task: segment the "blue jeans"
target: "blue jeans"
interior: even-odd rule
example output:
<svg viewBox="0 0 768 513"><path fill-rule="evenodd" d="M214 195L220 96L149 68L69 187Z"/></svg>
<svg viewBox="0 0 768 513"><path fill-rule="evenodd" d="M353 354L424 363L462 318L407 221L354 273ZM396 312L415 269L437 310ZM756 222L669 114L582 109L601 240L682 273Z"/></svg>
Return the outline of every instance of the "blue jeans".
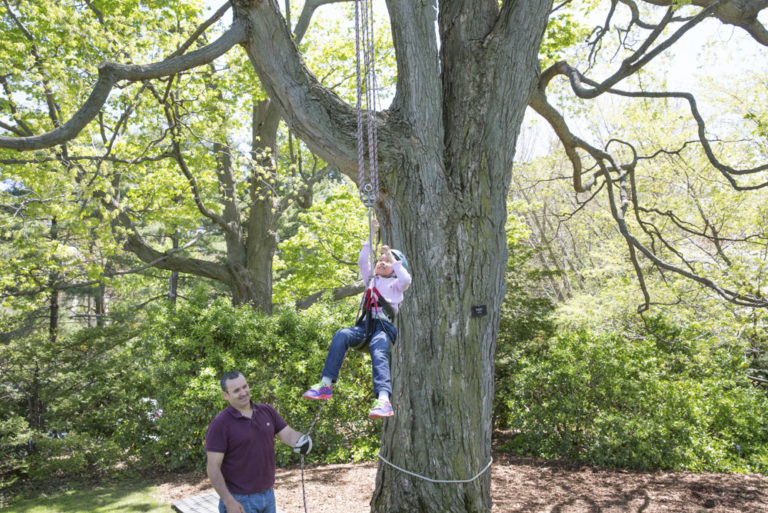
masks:
<svg viewBox="0 0 768 513"><path fill-rule="evenodd" d="M392 393L390 368L389 363L390 339L394 342L397 336L397 330L390 322L376 319L374 330L369 346L369 352L371 359L374 394L377 398L380 392ZM344 328L337 331L333 336L326 360L322 375L331 378L334 383L337 381L339 372L347 351L351 347L357 347L365 341L365 324L362 322L350 328Z"/></svg>
<svg viewBox="0 0 768 513"><path fill-rule="evenodd" d="M240 494L232 493L233 497L242 505L246 513L276 513L276 507L275 498L272 488L262 493L250 494ZM222 500L220 499L218 507L220 513L227 513L226 508Z"/></svg>

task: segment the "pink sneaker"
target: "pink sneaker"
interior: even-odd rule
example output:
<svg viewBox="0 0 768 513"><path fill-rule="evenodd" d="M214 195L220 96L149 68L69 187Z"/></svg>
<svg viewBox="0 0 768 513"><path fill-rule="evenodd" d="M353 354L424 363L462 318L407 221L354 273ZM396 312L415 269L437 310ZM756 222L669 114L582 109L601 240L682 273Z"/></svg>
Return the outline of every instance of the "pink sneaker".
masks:
<svg viewBox="0 0 768 513"><path fill-rule="evenodd" d="M314 400L326 400L332 398L332 385L326 385L322 382L318 382L320 383L314 385L301 396L304 398Z"/></svg>
<svg viewBox="0 0 768 513"><path fill-rule="evenodd" d="M386 400L377 400L377 401L374 407L369 413L369 418L372 419L388 417L392 417L394 415L392 406L390 401Z"/></svg>

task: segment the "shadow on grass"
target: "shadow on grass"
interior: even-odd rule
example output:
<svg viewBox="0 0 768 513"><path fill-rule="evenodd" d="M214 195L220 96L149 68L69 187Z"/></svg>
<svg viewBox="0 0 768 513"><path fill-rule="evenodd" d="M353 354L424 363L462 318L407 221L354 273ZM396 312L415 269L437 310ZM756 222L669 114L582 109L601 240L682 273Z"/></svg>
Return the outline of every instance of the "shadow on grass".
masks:
<svg viewBox="0 0 768 513"><path fill-rule="evenodd" d="M138 481L133 482L98 485L55 493L47 494L13 503L3 509L3 513L168 513L171 507L155 498L156 485Z"/></svg>

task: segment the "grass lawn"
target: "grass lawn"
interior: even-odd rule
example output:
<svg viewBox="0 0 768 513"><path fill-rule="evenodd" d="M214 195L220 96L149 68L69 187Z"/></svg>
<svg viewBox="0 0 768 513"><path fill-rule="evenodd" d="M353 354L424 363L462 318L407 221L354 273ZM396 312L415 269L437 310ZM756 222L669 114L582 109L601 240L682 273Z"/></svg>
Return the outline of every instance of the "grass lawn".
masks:
<svg viewBox="0 0 768 513"><path fill-rule="evenodd" d="M145 482L137 482L119 483L63 492L49 495L43 494L36 498L16 502L2 509L2 513L162 513L168 513L172 510L170 505L162 503L155 499L156 486Z"/></svg>

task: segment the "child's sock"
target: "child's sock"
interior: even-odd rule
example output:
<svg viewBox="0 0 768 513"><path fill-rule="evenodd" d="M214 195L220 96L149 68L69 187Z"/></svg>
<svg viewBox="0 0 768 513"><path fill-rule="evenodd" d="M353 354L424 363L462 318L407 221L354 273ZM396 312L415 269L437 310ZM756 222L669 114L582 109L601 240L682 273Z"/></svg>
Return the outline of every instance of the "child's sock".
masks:
<svg viewBox="0 0 768 513"><path fill-rule="evenodd" d="M331 378L330 378L326 376L322 376L322 377L321 381L327 386L331 386L332 382Z"/></svg>
<svg viewBox="0 0 768 513"><path fill-rule="evenodd" d="M390 397L388 393L386 392L380 392L378 396L378 399L381 401L389 401L390 399Z"/></svg>

